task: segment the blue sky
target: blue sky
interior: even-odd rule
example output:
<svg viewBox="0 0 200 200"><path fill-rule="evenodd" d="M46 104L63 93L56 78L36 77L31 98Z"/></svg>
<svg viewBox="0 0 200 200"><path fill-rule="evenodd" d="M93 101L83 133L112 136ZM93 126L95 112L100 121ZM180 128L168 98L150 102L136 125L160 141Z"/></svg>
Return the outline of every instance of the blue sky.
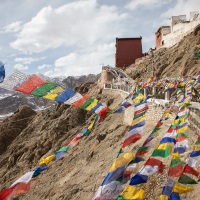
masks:
<svg viewBox="0 0 200 200"><path fill-rule="evenodd" d="M163 25L169 25L169 17L179 15L186 14L189 20L189 13L200 9L199 0L41 0L19 0L15 1L11 0L1 0L0 7L1 18L0 23L0 59L5 65L7 75L18 69L29 74L38 73L42 73L48 76L67 76L72 75L77 76L92 73L96 74L101 72L101 65L107 65L114 66L115 50L115 43L116 37L142 37L143 52L147 52L150 48L155 46L155 33L158 28Z"/></svg>

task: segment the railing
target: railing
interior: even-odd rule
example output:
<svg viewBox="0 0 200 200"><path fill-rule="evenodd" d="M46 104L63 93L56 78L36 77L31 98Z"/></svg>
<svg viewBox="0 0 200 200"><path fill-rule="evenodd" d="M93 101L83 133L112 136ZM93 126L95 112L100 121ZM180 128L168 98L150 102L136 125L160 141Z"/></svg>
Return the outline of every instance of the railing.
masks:
<svg viewBox="0 0 200 200"><path fill-rule="evenodd" d="M119 85L108 83L106 84L104 84L104 88L102 89L108 90L106 89L122 91L126 93L130 93L132 89L132 87L128 85ZM156 101L160 104L164 104L168 102L169 102L170 98L170 92L168 91L166 91L163 99L155 99L155 101ZM200 103L198 102L191 102L191 107L196 109L200 110ZM144 88L144 95L147 96L148 91ZM152 93L153 94L155 94L156 90L156 88L153 88Z"/></svg>
<svg viewBox="0 0 200 200"><path fill-rule="evenodd" d="M132 88L130 85L125 85L121 84L121 85L112 84L106 83L108 84L104 84L104 88L103 89L119 90L129 93L131 92Z"/></svg>

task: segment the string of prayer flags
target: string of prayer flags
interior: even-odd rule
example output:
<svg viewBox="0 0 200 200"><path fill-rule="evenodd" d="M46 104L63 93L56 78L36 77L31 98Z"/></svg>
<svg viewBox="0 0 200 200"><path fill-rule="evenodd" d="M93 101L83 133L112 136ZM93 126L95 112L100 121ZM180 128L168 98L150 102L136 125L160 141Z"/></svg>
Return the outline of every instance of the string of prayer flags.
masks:
<svg viewBox="0 0 200 200"><path fill-rule="evenodd" d="M144 116L148 108L147 103L144 96L142 95L141 97L140 93L141 95L140 91L133 95L132 100L134 104L139 102L139 104L134 105L134 116L132 121L132 125L130 127L125 139L122 144L122 148L124 148L129 145L134 143L141 138L141 134L143 131L143 126L145 125Z"/></svg>
<svg viewBox="0 0 200 200"><path fill-rule="evenodd" d="M154 129L153 130L144 142L142 146L138 149L136 153L136 157L143 157L145 153L146 154L150 148L151 144L149 143L158 135L154 134L161 129L159 128L163 125L163 121L167 120L169 118L165 118L168 117L171 113L172 112L170 107L166 107L166 109L161 118L157 123ZM163 142L162 139L161 141Z"/></svg>
<svg viewBox="0 0 200 200"><path fill-rule="evenodd" d="M157 147L153 152L149 159L149 160L147 160L143 166L131 179L129 185L136 185L144 183L146 183L148 179L148 176L153 174L157 172L162 173L164 166L163 162L153 157L160 157L165 158L169 156L171 154L173 145L175 143L171 143L167 142L168 143L160 143ZM174 128L169 128L167 132L164 137L169 136L167 137L172 137L172 138L176 136L176 127ZM172 123L173 126L176 122L176 120L175 119ZM162 138L161 141L163 141ZM151 162L149 162L150 159ZM154 159L156 160L151 160Z"/></svg>

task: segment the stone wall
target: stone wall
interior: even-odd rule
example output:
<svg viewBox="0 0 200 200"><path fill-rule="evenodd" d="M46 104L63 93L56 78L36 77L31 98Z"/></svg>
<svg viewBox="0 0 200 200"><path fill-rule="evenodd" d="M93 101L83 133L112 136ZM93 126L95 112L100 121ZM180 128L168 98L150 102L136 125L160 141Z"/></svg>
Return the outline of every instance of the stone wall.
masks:
<svg viewBox="0 0 200 200"><path fill-rule="evenodd" d="M98 86L101 88L103 88L105 83L112 83L112 77L111 73L107 72L106 70L102 70L100 79L98 81Z"/></svg>
<svg viewBox="0 0 200 200"><path fill-rule="evenodd" d="M160 46L162 47L171 47L181 41L184 37L185 36L194 31L195 27L200 24L200 19L198 20L187 23L180 23L173 26L173 32L170 33L164 36L163 35L164 45Z"/></svg>
<svg viewBox="0 0 200 200"><path fill-rule="evenodd" d="M199 108L190 108L190 112L189 117L190 127L194 133L198 133L196 134L200 133L200 105Z"/></svg>

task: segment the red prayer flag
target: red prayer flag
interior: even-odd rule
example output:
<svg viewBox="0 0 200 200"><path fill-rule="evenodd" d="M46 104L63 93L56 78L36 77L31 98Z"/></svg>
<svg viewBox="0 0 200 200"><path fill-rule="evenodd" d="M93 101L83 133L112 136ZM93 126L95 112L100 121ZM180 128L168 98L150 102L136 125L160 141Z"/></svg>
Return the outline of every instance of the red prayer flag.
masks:
<svg viewBox="0 0 200 200"><path fill-rule="evenodd" d="M141 135L139 134L136 134L132 135L132 136L125 139L122 145L122 149L123 148L135 142L141 138Z"/></svg>
<svg viewBox="0 0 200 200"><path fill-rule="evenodd" d="M104 118L106 114L106 110L107 111L110 109L108 107L104 107L99 113L99 117L98 122L101 122Z"/></svg>
<svg viewBox="0 0 200 200"><path fill-rule="evenodd" d="M151 167L158 166L159 167L159 171L157 172L162 173L164 168L164 163L163 165L162 161L159 160L154 158L149 158L144 165L148 165L153 166Z"/></svg>
<svg viewBox="0 0 200 200"><path fill-rule="evenodd" d="M73 104L72 105L72 106L79 107L85 102L88 97L88 95L84 95L81 99L77 101Z"/></svg>
<svg viewBox="0 0 200 200"><path fill-rule="evenodd" d="M31 181L30 181L27 183L21 182L14 186L14 189L12 195L15 195L24 193L28 193L30 190L30 185Z"/></svg>
<svg viewBox="0 0 200 200"><path fill-rule="evenodd" d="M179 165L172 167L169 169L168 174L169 177L180 177L182 173L184 168L183 164L179 164Z"/></svg>
<svg viewBox="0 0 200 200"><path fill-rule="evenodd" d="M164 122L159 121L156 126L156 127L160 127L163 123Z"/></svg>
<svg viewBox="0 0 200 200"><path fill-rule="evenodd" d="M147 104L144 108L135 112L134 111L134 115L136 115L148 109L148 108Z"/></svg>
<svg viewBox="0 0 200 200"><path fill-rule="evenodd" d="M9 188L5 189L0 192L0 200L6 200L12 193L14 189L14 187Z"/></svg>
<svg viewBox="0 0 200 200"><path fill-rule="evenodd" d="M47 84L47 82L41 78L41 77L36 74L31 75L24 83L22 83L17 89L16 87L16 91L22 92L28 94L30 94L33 90L39 86L46 84Z"/></svg>
<svg viewBox="0 0 200 200"><path fill-rule="evenodd" d="M188 138L184 136L181 136L176 138L176 142L180 142Z"/></svg>
<svg viewBox="0 0 200 200"><path fill-rule="evenodd" d="M187 164L186 164L184 169L183 172L194 175L194 176L198 177L199 176L199 172L197 171Z"/></svg>

